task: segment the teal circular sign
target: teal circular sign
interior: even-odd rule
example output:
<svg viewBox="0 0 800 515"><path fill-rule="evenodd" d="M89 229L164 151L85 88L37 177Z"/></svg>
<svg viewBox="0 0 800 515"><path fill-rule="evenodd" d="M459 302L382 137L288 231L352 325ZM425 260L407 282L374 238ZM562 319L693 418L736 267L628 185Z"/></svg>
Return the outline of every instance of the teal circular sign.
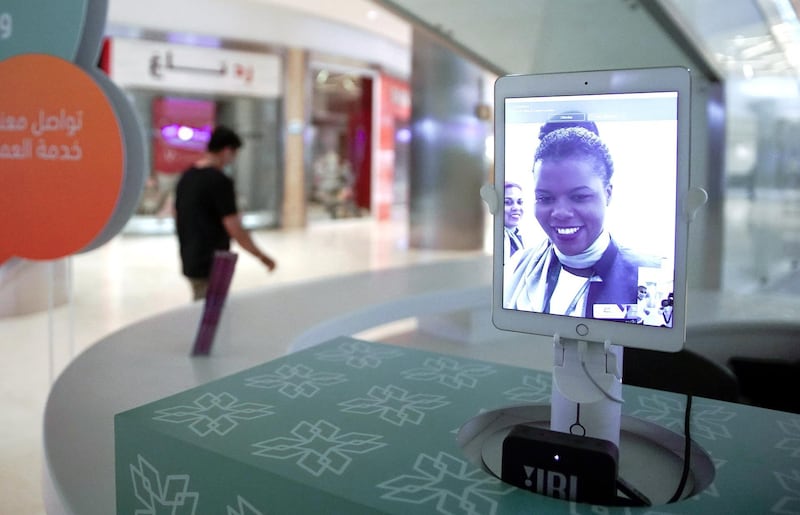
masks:
<svg viewBox="0 0 800 515"><path fill-rule="evenodd" d="M39 53L52 55L74 62L83 41L87 23L87 8L90 3L97 3L90 0L3 0L0 4L0 61L23 53Z"/></svg>

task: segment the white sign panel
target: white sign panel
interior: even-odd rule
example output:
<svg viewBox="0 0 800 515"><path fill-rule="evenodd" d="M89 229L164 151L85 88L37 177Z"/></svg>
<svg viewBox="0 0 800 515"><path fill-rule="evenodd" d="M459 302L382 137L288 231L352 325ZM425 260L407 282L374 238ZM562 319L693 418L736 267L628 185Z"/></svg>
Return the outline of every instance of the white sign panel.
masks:
<svg viewBox="0 0 800 515"><path fill-rule="evenodd" d="M112 80L121 87L132 87L209 94L222 94L257 97L278 97L281 93L282 72L280 58L275 55L129 39L114 38L111 43L111 61L110 72Z"/></svg>

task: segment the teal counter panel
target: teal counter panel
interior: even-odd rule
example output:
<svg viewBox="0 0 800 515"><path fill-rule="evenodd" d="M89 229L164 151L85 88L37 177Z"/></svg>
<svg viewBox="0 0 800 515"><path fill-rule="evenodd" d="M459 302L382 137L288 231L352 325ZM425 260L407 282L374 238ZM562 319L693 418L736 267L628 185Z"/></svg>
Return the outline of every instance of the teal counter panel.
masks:
<svg viewBox="0 0 800 515"><path fill-rule="evenodd" d="M115 422L117 513L255 514L340 513L461 513L482 514L552 513L593 514L599 508L547 498L510 487L468 461L455 439L460 425L483 411L524 403L548 404L550 395L550 375L537 371L346 338L340 338L116 415ZM609 508L607 513L768 513L797 513L800 509L800 416L697 398L693 407L692 437L711 457L717 470L714 482L700 494L675 504L651 508ZM626 386L624 413L682 434L685 398L681 395Z"/></svg>

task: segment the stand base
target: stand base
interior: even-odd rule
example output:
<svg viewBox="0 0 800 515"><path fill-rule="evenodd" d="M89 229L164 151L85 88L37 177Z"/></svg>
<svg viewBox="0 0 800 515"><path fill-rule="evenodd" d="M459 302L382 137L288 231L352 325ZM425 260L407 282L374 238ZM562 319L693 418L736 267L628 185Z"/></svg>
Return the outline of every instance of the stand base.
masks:
<svg viewBox="0 0 800 515"><path fill-rule="evenodd" d="M684 437L647 421L622 415L619 451L619 477L646 496L654 506L667 504L677 487L682 471L684 452ZM458 432L457 440L471 462L481 467L500 479L502 466L502 441L515 424L528 424L548 428L550 421L550 405L524 405L485 412L467 421ZM682 499L700 493L711 484L714 478L715 470L711 457L699 446L692 441L691 468Z"/></svg>

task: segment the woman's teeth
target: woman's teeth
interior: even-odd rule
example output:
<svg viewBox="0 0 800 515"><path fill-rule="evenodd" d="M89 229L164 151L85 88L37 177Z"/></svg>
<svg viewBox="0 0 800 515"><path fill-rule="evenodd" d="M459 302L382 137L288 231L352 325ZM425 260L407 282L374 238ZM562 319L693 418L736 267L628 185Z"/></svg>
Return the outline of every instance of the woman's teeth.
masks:
<svg viewBox="0 0 800 515"><path fill-rule="evenodd" d="M578 227L572 227L568 228L555 228L555 231L560 235L571 235L576 233L579 229Z"/></svg>

